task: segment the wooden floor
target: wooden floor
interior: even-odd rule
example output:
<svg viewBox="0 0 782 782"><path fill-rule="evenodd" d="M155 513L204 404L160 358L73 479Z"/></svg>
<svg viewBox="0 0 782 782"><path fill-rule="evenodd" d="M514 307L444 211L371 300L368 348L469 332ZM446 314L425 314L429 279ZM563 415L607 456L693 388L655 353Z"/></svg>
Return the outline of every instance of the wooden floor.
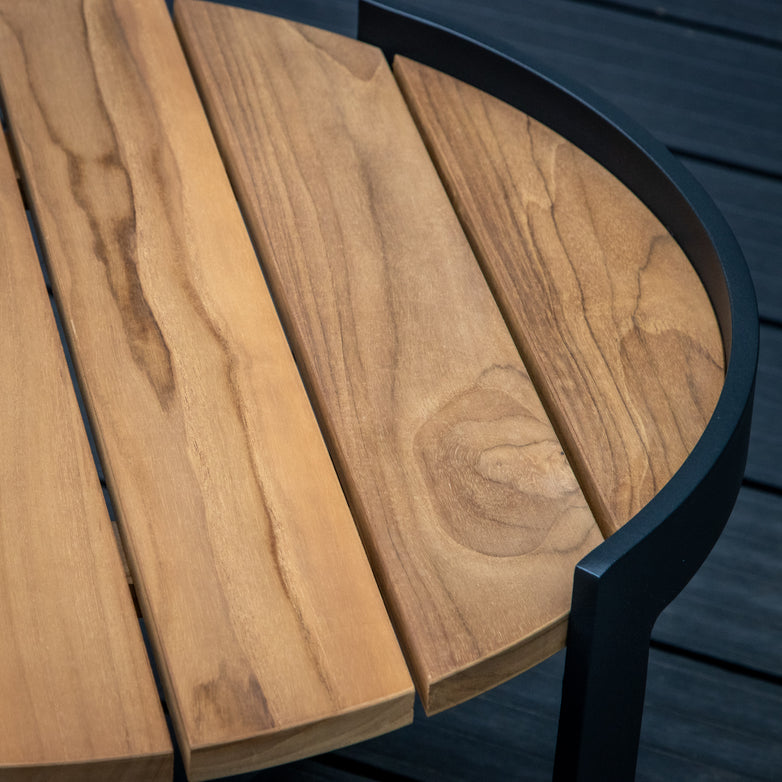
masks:
<svg viewBox="0 0 782 782"><path fill-rule="evenodd" d="M639 780L780 780L782 774L782 289L782 3L775 0L387 0L389 4L435 20L576 79L616 104L666 143L705 186L727 218L742 245L756 283L761 317L761 349L753 433L745 484L724 535L696 578L660 619L654 631L638 775ZM560 655L482 697L427 720L420 711L413 726L352 748L281 768L232 778L236 780L506 780L545 780L551 777L564 655ZM302 18L349 34L356 26L352 0L301 0ZM281 0L247 0L240 4L281 11L295 4Z"/></svg>

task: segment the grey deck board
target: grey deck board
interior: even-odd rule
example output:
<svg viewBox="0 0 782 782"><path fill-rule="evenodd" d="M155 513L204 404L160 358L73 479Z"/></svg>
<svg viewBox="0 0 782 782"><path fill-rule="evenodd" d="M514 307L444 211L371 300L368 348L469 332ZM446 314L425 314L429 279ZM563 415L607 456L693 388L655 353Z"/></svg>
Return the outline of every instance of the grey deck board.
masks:
<svg viewBox="0 0 782 782"><path fill-rule="evenodd" d="M716 3L703 0L597 0L597 4L604 4L620 8L641 10L654 15L663 21L690 23L705 25L713 29L720 29L729 34L737 33L757 38L760 43L765 41L782 43L782 5L776 0L722 0ZM589 0L577 0L582 3Z"/></svg>
<svg viewBox="0 0 782 782"><path fill-rule="evenodd" d="M782 570L779 565L782 554L782 496L743 487L734 511L722 536L704 565L685 589L662 614L654 628L653 639L728 662L782 678Z"/></svg>
<svg viewBox="0 0 782 782"><path fill-rule="evenodd" d="M680 156L681 160L706 190L718 206L737 238L748 263L756 288L760 316L782 324L782 180L736 170L727 167Z"/></svg>
<svg viewBox="0 0 782 782"><path fill-rule="evenodd" d="M428 719L419 708L412 726L340 751L340 755L359 760L385 772L391 772L422 781L522 779L537 782L551 779L564 660L564 654L560 653L511 681L466 703Z"/></svg>
<svg viewBox="0 0 782 782"><path fill-rule="evenodd" d="M782 175L782 51L717 34L642 18L610 8L560 0L492 0L479 6L467 0L453 0L445 10L443 0L394 0L390 5L433 19L481 39L491 37L507 52L552 67L615 103L670 147L699 156Z"/></svg>
<svg viewBox="0 0 782 782"><path fill-rule="evenodd" d="M777 488L782 488L782 327L763 325L760 331L760 352L750 445L746 475L750 479Z"/></svg>
<svg viewBox="0 0 782 782"><path fill-rule="evenodd" d="M782 689L777 686L654 650L650 656L649 676L639 759L639 780L724 780L735 779L778 780L782 761Z"/></svg>
<svg viewBox="0 0 782 782"><path fill-rule="evenodd" d="M660 651L650 653L649 681L639 757L638 779L652 782L676 780L777 780L782 761L782 688ZM557 715L564 655L560 654L511 681L470 702L428 719L422 716L409 728L339 752L381 770L418 780L474 780L478 782L497 779L550 780L553 767Z"/></svg>
<svg viewBox="0 0 782 782"><path fill-rule="evenodd" d="M228 777L223 779L232 782L361 782L367 778L364 774L358 773L339 767L332 767L327 756L322 759L308 759L291 763L283 766ZM183 769L178 768L176 779L185 779Z"/></svg>

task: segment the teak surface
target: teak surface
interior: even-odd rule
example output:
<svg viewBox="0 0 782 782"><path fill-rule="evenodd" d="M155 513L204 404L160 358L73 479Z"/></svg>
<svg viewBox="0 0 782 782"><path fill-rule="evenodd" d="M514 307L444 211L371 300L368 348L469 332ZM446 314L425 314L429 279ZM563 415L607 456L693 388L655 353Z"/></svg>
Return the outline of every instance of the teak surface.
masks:
<svg viewBox="0 0 782 782"><path fill-rule="evenodd" d="M5 140L0 133L0 422L0 712L0 775L1 779L102 780L170 780L173 764L171 744L65 360Z"/></svg>
<svg viewBox="0 0 782 782"><path fill-rule="evenodd" d="M530 666L563 645L574 564L602 539L380 50L313 28L222 5L177 0L175 10L178 26L277 302L315 404L427 710L432 713L467 698Z"/></svg>
<svg viewBox="0 0 782 782"><path fill-rule="evenodd" d="M281 328L163 0L15 2L0 3L0 79L19 156L51 268L53 282L96 435L145 620L155 651L184 759L192 780L283 762L393 729L412 720L413 685Z"/></svg>
<svg viewBox="0 0 782 782"><path fill-rule="evenodd" d="M460 216L605 534L610 534L632 517L662 488L692 450L714 410L724 379L723 346L713 309L698 276L674 240L643 203L605 169L555 132L506 104L462 82L399 56L394 71Z"/></svg>

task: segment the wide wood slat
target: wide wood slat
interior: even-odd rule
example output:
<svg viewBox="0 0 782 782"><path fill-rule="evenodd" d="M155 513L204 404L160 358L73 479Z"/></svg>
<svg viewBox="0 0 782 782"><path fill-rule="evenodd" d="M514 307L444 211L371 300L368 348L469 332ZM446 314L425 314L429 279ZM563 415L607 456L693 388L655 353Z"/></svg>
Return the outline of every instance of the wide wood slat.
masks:
<svg viewBox="0 0 782 782"><path fill-rule="evenodd" d="M0 422L0 712L0 777L5 780L170 780L174 762L170 740L68 372L5 140L0 136Z"/></svg>
<svg viewBox="0 0 782 782"><path fill-rule="evenodd" d="M320 416L427 711L436 712L491 686L545 657L563 644L574 563L601 540L600 535L380 50L316 29L228 6L178 0L174 7L178 26L282 316Z"/></svg>
<svg viewBox="0 0 782 782"><path fill-rule="evenodd" d="M604 533L611 534L634 515L663 487L694 447L714 409L724 378L723 348L716 319L700 280L674 240L641 202L606 170L556 133L500 101L448 76L404 58L395 58L395 72L533 376L541 392Z"/></svg>
<svg viewBox="0 0 782 782"><path fill-rule="evenodd" d="M104 465L130 565L189 777L196 780L280 762L360 740L411 721L413 697L412 683L267 290L163 0L2 2L0 6L0 84L51 269L53 282Z"/></svg>

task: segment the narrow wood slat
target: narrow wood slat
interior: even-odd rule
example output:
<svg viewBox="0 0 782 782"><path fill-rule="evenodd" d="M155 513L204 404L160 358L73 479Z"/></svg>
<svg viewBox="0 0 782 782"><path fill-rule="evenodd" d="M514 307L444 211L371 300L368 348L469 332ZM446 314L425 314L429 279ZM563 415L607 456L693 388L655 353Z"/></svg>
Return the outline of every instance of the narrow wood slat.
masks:
<svg viewBox="0 0 782 782"><path fill-rule="evenodd" d="M647 503L672 476L695 445L713 411L724 379L723 348L714 312L695 271L667 231L629 190L597 163L554 132L515 109L462 82L404 58L396 58L394 69L532 374L545 400L605 535L615 531Z"/></svg>
<svg viewBox="0 0 782 782"><path fill-rule="evenodd" d="M547 656L563 644L574 564L602 539L380 51L349 39L257 13L209 3L177 1L175 11L178 25L279 307L316 404L428 712L437 711L481 691Z"/></svg>
<svg viewBox="0 0 782 782"><path fill-rule="evenodd" d="M1 779L94 780L164 780L172 777L173 759L171 744L66 365L5 140L0 138L0 439L0 739L0 775Z"/></svg>
<svg viewBox="0 0 782 782"><path fill-rule="evenodd" d="M163 0L14 2L0 1L0 82L52 272L53 281L108 480L135 583L190 779L200 779L281 762L388 731L412 719L412 684L343 495L280 326Z"/></svg>

